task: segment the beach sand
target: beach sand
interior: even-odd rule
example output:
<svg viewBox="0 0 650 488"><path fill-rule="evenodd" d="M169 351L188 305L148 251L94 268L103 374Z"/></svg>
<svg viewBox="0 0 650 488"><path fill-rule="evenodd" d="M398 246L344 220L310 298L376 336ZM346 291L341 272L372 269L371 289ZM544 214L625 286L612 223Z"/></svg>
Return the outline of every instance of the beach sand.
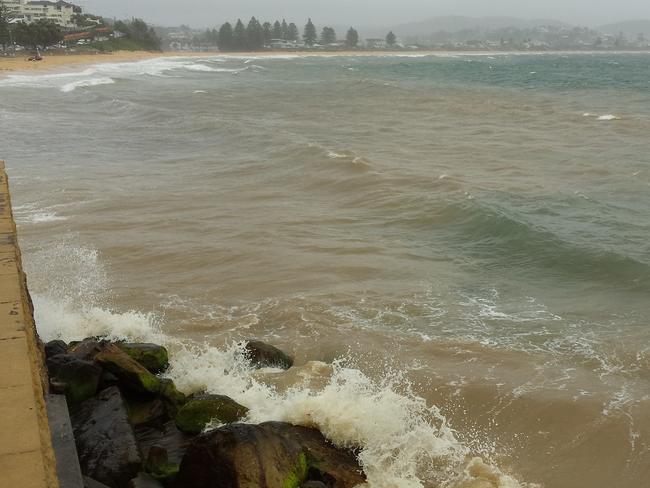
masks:
<svg viewBox="0 0 650 488"><path fill-rule="evenodd" d="M42 61L27 61L28 53L23 52L17 54L16 58L6 57L0 57L0 77L4 74L17 71L21 72L26 71L60 71L70 67L102 63L129 62L161 57L210 55L215 53L171 53L136 51L118 51L118 52L102 54L83 54L51 55L45 54Z"/></svg>
<svg viewBox="0 0 650 488"><path fill-rule="evenodd" d="M338 51L334 52L312 51L297 52L289 51L257 52L159 52L135 51L119 51L112 53L84 54L61 54L51 55L45 54L42 61L26 61L29 53L25 52L18 53L15 58L7 57L0 57L0 78L12 72L39 71L63 71L70 67L89 65L100 63L131 62L164 57L204 57L209 56L260 57L284 55L291 56L300 56L304 55L325 57L338 56L383 56L396 54L395 52L375 51ZM422 55L427 53L420 51L411 53L402 52L401 54L415 54Z"/></svg>

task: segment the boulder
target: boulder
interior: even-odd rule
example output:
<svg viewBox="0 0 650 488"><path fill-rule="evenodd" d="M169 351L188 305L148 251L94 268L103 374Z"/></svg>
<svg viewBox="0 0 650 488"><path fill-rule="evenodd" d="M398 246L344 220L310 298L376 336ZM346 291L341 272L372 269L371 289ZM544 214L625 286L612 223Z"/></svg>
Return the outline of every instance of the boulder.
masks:
<svg viewBox="0 0 650 488"><path fill-rule="evenodd" d="M78 408L73 411L71 417L81 469L83 474L113 488L122 488L128 486L129 481L141 470L142 460L128 417L127 411L120 390L116 387L111 387L101 392L95 397L81 403Z"/></svg>
<svg viewBox="0 0 650 488"><path fill-rule="evenodd" d="M228 423L235 422L246 416L248 409L226 396L209 394L202 394L192 398L184 405L180 409L175 419L175 423L180 430L188 434L198 434L212 421L217 421L223 423Z"/></svg>
<svg viewBox="0 0 650 488"><path fill-rule="evenodd" d="M253 365L258 368L267 367L277 367L283 369L289 369L293 364L293 359L284 352L273 346L260 341L252 340L253 341L248 341L245 347L247 356Z"/></svg>
<svg viewBox="0 0 650 488"><path fill-rule="evenodd" d="M175 488L209 488L215 486L222 488L297 488L310 481L322 483L330 488L352 488L365 482L365 477L355 457L350 451L339 449L330 444L318 430L277 422L268 422L259 425L233 424L216 429L197 437L190 446L182 461Z"/></svg>
<svg viewBox="0 0 650 488"><path fill-rule="evenodd" d="M320 481L307 481L301 485L301 488L328 488L326 484Z"/></svg>
<svg viewBox="0 0 650 488"><path fill-rule="evenodd" d="M181 392L176 389L174 382L170 379L164 378L160 380L161 387L160 392L160 396L165 400L166 404L172 413L172 417L176 415L178 408L187 402L187 397Z"/></svg>
<svg viewBox="0 0 650 488"><path fill-rule="evenodd" d="M90 361L94 361L95 357L109 345L112 344L108 341L95 338L89 338L79 342L71 342L68 349L68 354L69 354L79 359Z"/></svg>
<svg viewBox="0 0 650 488"><path fill-rule="evenodd" d="M179 470L179 463L174 463L169 461L167 450L161 446L155 445L150 448L145 465L145 471L155 479L165 484L171 483L177 475Z"/></svg>
<svg viewBox="0 0 650 488"><path fill-rule="evenodd" d="M166 348L155 344L145 343L119 343L116 345L133 359L143 366L152 373L159 373L164 371L169 365L168 353Z"/></svg>
<svg viewBox="0 0 650 488"><path fill-rule="evenodd" d="M127 398L126 401L128 408L130 422L134 426L153 423L158 424L163 424L171 418L168 414L168 410L163 400L159 397L142 399L138 398Z"/></svg>
<svg viewBox="0 0 650 488"><path fill-rule="evenodd" d="M158 481L149 475L143 472L140 472L137 477L131 480L129 484L129 488L163 488L163 485Z"/></svg>
<svg viewBox="0 0 650 488"><path fill-rule="evenodd" d="M95 361L99 364L106 370L118 378L120 387L124 388L135 393L141 393L153 395L158 394L161 388L160 380L145 368L118 347L113 344L104 344L101 351L95 355Z"/></svg>
<svg viewBox="0 0 650 488"><path fill-rule="evenodd" d="M68 345L64 341L60 340L54 340L49 342L44 345L44 350L46 358L49 358L61 354L67 354Z"/></svg>
<svg viewBox="0 0 650 488"><path fill-rule="evenodd" d="M47 359L46 362L50 379L50 383L53 392L65 394L68 401L72 404L78 403L88 399L95 395L97 391L101 375L102 375L102 369L93 363L79 359L67 354L58 354Z"/></svg>
<svg viewBox="0 0 650 488"><path fill-rule="evenodd" d="M149 451L155 446L162 447L167 451L168 461L179 465L188 447L194 438L194 436L185 434L178 429L173 420L164 424L160 425L145 424L137 426L135 429L136 440L145 459L149 458Z"/></svg>

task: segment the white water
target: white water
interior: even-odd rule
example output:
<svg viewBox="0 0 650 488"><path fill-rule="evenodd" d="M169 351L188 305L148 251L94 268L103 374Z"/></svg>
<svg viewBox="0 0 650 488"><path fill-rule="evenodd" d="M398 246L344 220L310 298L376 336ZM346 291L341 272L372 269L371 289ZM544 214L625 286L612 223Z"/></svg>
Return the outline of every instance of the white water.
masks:
<svg viewBox="0 0 650 488"><path fill-rule="evenodd" d="M469 450L458 441L453 430L435 406L431 407L412 392L404 376L398 372L388 370L383 380L374 380L358 369L347 367L343 360L328 364L314 361L296 369L300 380L283 392L263 381L264 373L255 372L246 358L242 342L223 348L185 342L163 334L159 316L133 311L119 313L96 306L77 307L78 296L62 297L34 294L35 316L41 338L46 341L55 339L78 340L92 336L103 336L115 340L148 341L165 345L171 352L169 375L183 392L205 391L227 395L250 408L247 421L256 423L273 420L319 428L328 439L338 446L352 448L358 451L358 458L368 478L368 486L374 488L414 488L432 485L511 488L522 486L512 478L478 458L470 458ZM96 257L82 253L85 263L96 263ZM312 382L324 378L324 386L314 387ZM96 277L104 273L100 270L90 273Z"/></svg>

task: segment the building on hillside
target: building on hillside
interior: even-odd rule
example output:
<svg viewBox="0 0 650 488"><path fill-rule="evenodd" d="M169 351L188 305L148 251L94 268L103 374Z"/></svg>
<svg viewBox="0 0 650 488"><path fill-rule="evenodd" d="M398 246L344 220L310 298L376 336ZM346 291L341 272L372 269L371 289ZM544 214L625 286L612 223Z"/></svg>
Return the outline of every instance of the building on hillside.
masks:
<svg viewBox="0 0 650 488"><path fill-rule="evenodd" d="M377 38L368 38L370 39L366 39L366 48L371 49L386 49L388 45L385 39Z"/></svg>
<svg viewBox="0 0 650 488"><path fill-rule="evenodd" d="M76 25L73 19L75 14L81 14L83 10L79 6L60 0L55 2L44 0L31 1L23 0L0 0L12 12L12 16L21 21L28 23L34 22L43 19L52 21L62 27L67 28L75 27Z"/></svg>

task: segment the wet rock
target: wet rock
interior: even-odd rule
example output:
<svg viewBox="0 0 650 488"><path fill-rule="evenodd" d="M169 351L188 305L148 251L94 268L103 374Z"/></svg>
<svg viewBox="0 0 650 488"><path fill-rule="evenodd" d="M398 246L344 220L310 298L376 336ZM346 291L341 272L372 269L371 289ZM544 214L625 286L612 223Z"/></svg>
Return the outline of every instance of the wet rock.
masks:
<svg viewBox="0 0 650 488"><path fill-rule="evenodd" d="M93 338L88 338L80 342L70 343L68 353L76 358L88 361L94 361L95 357L112 343L108 342L110 341Z"/></svg>
<svg viewBox="0 0 650 488"><path fill-rule="evenodd" d="M96 394L102 372L101 368L91 362L82 360L66 354L58 354L47 359L46 362L50 379L50 382L53 392L65 394L68 401L72 404L78 403L88 399Z"/></svg>
<svg viewBox="0 0 650 488"><path fill-rule="evenodd" d="M49 342L44 345L44 350L46 358L49 358L61 354L67 354L68 345L64 341L60 340L54 340Z"/></svg>
<svg viewBox="0 0 650 488"><path fill-rule="evenodd" d="M72 413L71 417L81 469L83 474L113 488L120 488L128 486L129 481L141 470L142 460L128 417L127 411L120 390L116 387L111 387L99 393L96 397L85 401Z"/></svg>
<svg viewBox="0 0 650 488"><path fill-rule="evenodd" d="M328 488L328 486L324 483L320 481L307 481L301 485L301 488Z"/></svg>
<svg viewBox="0 0 650 488"><path fill-rule="evenodd" d="M136 393L141 393L154 395L160 392L161 387L160 380L118 347L113 344L107 344L102 346L102 350L95 357L95 361L99 364L106 370L114 375L119 379L119 386Z"/></svg>
<svg viewBox="0 0 650 488"><path fill-rule="evenodd" d="M276 422L269 422L258 425L238 424L228 425L197 437L190 446L181 464L175 487L209 488L215 486L222 488L297 488L310 481L319 482L330 488L352 488L364 482L365 478L355 456L350 451L338 449L329 443L318 430Z"/></svg>
<svg viewBox="0 0 650 488"><path fill-rule="evenodd" d="M184 405L181 408L176 416L175 421L178 428L182 431L189 434L198 434L212 421L217 421L223 423L229 423L238 421L247 414L248 409L226 396L220 395L203 394L192 398Z"/></svg>
<svg viewBox="0 0 650 488"><path fill-rule="evenodd" d="M130 481L129 488L163 488L163 485L158 481L149 475L143 472L140 472L137 477Z"/></svg>
<svg viewBox="0 0 650 488"><path fill-rule="evenodd" d="M154 423L163 424L171 418L168 414L168 410L164 401L160 398L147 399L133 398L127 398L126 403L127 401L130 422L134 426Z"/></svg>
<svg viewBox="0 0 650 488"><path fill-rule="evenodd" d="M260 341L248 341L245 347L248 357L253 365L258 368L267 367L276 367L284 369L289 369L293 364L293 359L281 350L273 346Z"/></svg>
<svg viewBox="0 0 650 488"><path fill-rule="evenodd" d="M155 445L150 448L145 465L146 472L152 476L155 479L165 484L171 483L177 475L179 470L179 463L169 462L167 450L161 446Z"/></svg>
<svg viewBox="0 0 650 488"><path fill-rule="evenodd" d="M168 353L166 348L155 344L145 343L118 343L118 347L129 355L133 359L143 366L152 373L159 373L164 371L169 365Z"/></svg>
<svg viewBox="0 0 650 488"><path fill-rule="evenodd" d="M185 434L178 429L173 420L161 425L145 424L135 427L136 440L145 459L149 458L149 451L155 446L161 447L166 450L169 462L179 464L181 461L194 436Z"/></svg>
<svg viewBox="0 0 650 488"><path fill-rule="evenodd" d="M178 407L187 403L187 397L182 393L176 389L176 386L173 381L167 378L162 378L160 381L160 396L169 402Z"/></svg>

